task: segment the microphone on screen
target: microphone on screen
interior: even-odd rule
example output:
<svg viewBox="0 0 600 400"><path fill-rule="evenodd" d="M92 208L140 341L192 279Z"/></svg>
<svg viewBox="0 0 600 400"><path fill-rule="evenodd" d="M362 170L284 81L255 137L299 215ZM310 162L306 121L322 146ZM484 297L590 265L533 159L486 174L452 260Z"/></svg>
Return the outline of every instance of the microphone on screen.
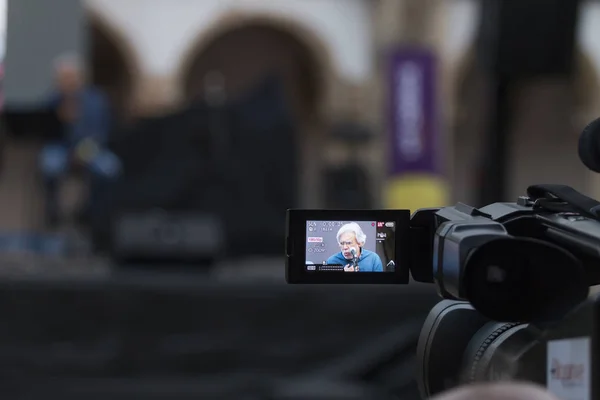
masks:
<svg viewBox="0 0 600 400"><path fill-rule="evenodd" d="M358 267L357 262L358 257L357 256L357 252L356 248L352 247L351 249L350 247L350 251L352 255L352 264L355 269L355 273L356 272Z"/></svg>

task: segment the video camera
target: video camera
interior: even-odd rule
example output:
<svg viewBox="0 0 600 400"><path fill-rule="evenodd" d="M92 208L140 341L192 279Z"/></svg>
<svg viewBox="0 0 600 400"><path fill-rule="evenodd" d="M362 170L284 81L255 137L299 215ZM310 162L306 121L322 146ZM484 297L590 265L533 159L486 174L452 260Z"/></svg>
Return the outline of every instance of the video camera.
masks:
<svg viewBox="0 0 600 400"><path fill-rule="evenodd" d="M528 380L544 385L560 399L600 399L600 380L591 378L600 374L600 357L594 357L600 349L598 319L600 298L589 298L589 287L600 283L600 203L567 186L559 185L533 185L514 203L495 203L478 209L459 202L456 206L418 210L411 216L409 210L287 210L286 279L288 283L385 283L408 284L410 274L416 282L435 283L442 300L430 312L421 331L417 351L418 366L417 379L422 397L426 398L463 383L503 380ZM582 146L589 146L590 134L600 138L600 119L586 127L580 143L580 155L585 164L593 170L592 161L582 151Z"/></svg>

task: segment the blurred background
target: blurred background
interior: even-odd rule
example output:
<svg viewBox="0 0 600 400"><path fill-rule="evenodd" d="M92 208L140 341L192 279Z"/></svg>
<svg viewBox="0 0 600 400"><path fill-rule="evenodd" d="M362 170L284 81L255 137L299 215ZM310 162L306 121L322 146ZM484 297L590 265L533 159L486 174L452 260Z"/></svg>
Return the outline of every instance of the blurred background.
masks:
<svg viewBox="0 0 600 400"><path fill-rule="evenodd" d="M600 198L600 179L582 166L575 151L579 132L600 110L600 2L589 0L73 0L1 0L0 9L2 127L0 135L0 340L0 384L7 398L39 398L53 392L67 398L228 398L251 399L416 398L414 353L419 330L429 308L438 300L433 287L287 287L284 283L283 246L286 208L416 208L449 205L459 201L477 206L497 201L514 201L532 183L565 183L593 197Z"/></svg>

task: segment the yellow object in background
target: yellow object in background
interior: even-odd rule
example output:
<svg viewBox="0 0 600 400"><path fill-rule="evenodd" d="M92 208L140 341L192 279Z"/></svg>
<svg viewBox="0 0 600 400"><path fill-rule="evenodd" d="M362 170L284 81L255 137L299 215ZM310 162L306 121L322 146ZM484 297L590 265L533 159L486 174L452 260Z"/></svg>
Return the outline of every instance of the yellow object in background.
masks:
<svg viewBox="0 0 600 400"><path fill-rule="evenodd" d="M438 176L422 174L422 175L408 174L404 176L390 177L386 188L384 197L386 209L409 209L411 213L421 208L438 207L449 206L449 191L444 178Z"/></svg>

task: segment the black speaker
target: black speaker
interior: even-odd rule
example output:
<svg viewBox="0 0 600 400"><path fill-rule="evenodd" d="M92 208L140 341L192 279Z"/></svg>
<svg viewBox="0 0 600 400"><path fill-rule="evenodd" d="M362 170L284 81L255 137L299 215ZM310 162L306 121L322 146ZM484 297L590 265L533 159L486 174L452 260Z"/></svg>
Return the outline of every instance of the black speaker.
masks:
<svg viewBox="0 0 600 400"><path fill-rule="evenodd" d="M528 78L545 75L569 75L573 72L576 32L580 0L482 0L481 15L478 39L478 55L480 60L486 67L504 78Z"/></svg>
<svg viewBox="0 0 600 400"><path fill-rule="evenodd" d="M151 260L191 262L200 259L280 255L285 236L284 230L286 209L294 207L296 185L295 128L291 113L285 107L285 100L281 82L277 77L268 77L245 97L218 110L199 101L174 114L141 122L124 130L112 147L123 162L124 172L111 188L101 191L111 195L103 196L96 209L93 227L96 247L109 247L117 260ZM221 239L213 244L217 230Z"/></svg>

